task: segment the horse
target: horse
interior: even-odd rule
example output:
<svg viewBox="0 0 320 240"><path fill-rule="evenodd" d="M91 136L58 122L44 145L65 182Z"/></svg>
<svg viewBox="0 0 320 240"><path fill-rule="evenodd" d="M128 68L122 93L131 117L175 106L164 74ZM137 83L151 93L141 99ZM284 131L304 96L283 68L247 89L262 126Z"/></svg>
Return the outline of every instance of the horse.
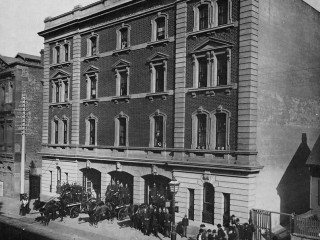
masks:
<svg viewBox="0 0 320 240"><path fill-rule="evenodd" d="M56 214L58 210L59 212L60 207L60 203L55 201L56 200L50 200L50 201L46 203L43 207L43 218L42 223L46 226L48 225L51 219L54 220L55 220L57 215Z"/></svg>

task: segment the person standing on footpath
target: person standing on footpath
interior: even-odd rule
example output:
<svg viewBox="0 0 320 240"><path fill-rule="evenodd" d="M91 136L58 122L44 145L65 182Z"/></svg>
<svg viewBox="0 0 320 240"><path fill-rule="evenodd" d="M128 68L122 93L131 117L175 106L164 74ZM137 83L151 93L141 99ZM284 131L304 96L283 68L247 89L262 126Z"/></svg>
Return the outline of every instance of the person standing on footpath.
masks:
<svg viewBox="0 0 320 240"><path fill-rule="evenodd" d="M189 221L186 214L185 214L184 218L182 220L182 224L183 230L182 237L187 237L187 228L189 225Z"/></svg>
<svg viewBox="0 0 320 240"><path fill-rule="evenodd" d="M222 228L221 224L219 224L217 225L218 229L218 235L217 233L218 237L217 235L218 240L224 240L226 237L226 235L223 229Z"/></svg>

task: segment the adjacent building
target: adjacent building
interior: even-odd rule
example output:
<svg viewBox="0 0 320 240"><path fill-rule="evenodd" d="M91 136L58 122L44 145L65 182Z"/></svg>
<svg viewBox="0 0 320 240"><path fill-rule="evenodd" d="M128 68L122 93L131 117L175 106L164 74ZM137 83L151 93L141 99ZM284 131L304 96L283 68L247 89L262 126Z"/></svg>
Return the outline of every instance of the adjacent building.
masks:
<svg viewBox="0 0 320 240"><path fill-rule="evenodd" d="M178 209L176 216L181 219L186 213L195 225L201 222L217 224L234 214L243 222L248 221L250 208L259 208L280 211L291 206L284 193L291 181L282 181L301 142L302 134L305 143L313 144L320 132L319 111L320 77L319 32L320 14L302 1L222 0L164 0L160 1L142 0L107 0L94 3L84 7L77 6L71 11L56 17L48 17L45 21L45 29L38 34L44 37L44 64L42 154L42 196L54 195L63 182L79 182L89 191L93 189L103 198L108 184L118 181L130 188L133 203L156 202L167 207L171 196L168 184L173 176L181 183L176 198ZM299 190L303 176L292 176L293 182ZM305 204L306 199L302 199L302 208L309 208Z"/></svg>
<svg viewBox="0 0 320 240"><path fill-rule="evenodd" d="M26 96L27 118L26 122L28 126L26 140L25 187L24 192L29 193L34 197L40 193L40 183L41 157L37 154L41 148L41 131L42 111L40 106L42 105L42 85L43 69L41 57L22 53L18 53L14 58L0 55L0 149L0 196L15 196L20 193L21 143L21 118L22 96Z"/></svg>

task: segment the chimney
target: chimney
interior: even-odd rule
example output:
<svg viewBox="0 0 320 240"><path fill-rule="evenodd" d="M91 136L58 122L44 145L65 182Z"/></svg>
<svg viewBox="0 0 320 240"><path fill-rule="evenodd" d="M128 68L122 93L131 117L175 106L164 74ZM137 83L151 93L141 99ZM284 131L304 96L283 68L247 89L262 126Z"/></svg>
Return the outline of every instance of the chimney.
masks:
<svg viewBox="0 0 320 240"><path fill-rule="evenodd" d="M44 63L44 49L41 49L40 53L41 57L41 64L43 67Z"/></svg>

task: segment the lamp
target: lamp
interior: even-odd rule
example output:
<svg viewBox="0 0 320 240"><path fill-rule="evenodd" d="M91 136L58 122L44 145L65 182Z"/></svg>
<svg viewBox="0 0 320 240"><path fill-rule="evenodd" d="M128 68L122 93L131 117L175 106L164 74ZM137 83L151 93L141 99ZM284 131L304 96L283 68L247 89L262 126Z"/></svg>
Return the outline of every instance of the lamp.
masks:
<svg viewBox="0 0 320 240"><path fill-rule="evenodd" d="M175 194L178 192L180 183L176 180L174 174L172 178L172 179L169 183L170 191L173 195L172 202L173 200L172 205L173 213L172 227L171 240L176 240L176 236L175 219Z"/></svg>

